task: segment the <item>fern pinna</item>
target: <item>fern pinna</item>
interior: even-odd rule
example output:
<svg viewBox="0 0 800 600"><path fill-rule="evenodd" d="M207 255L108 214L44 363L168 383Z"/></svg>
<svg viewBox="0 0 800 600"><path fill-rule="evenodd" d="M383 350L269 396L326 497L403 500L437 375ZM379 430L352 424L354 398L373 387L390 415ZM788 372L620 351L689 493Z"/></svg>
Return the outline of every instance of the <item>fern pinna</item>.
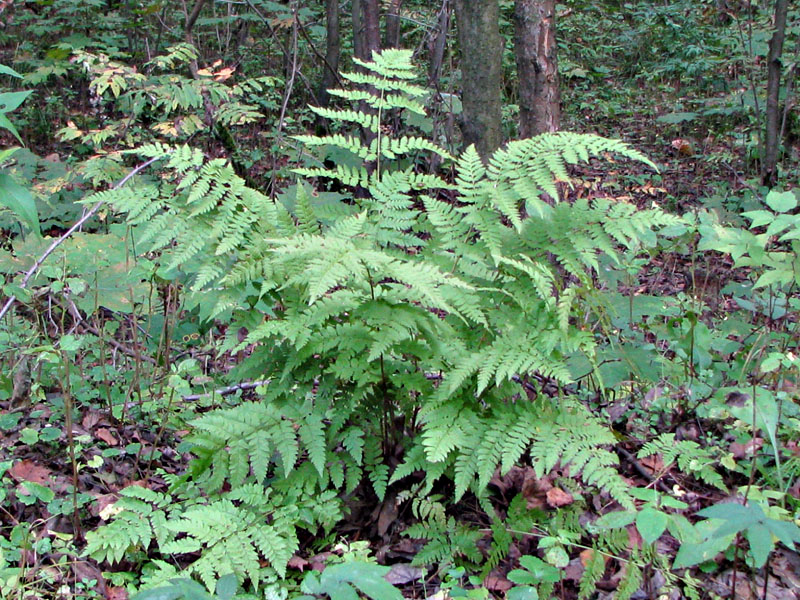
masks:
<svg viewBox="0 0 800 600"><path fill-rule="evenodd" d="M231 376L268 379L257 401L214 410L195 421L191 441L197 459L184 484L200 487L184 510L203 504L229 517L249 504L235 495L240 490L274 490L263 510L281 512L277 500L294 502L296 527L328 526L338 517L338 492L351 492L366 481L379 498L413 472L425 472L424 492L443 476L453 480L457 499L470 491L485 502L491 476L525 459L543 476L558 464L628 508L633 503L616 468L612 434L573 397L549 398L539 392L536 375L567 385L574 380L568 360L580 354L595 362L589 296L600 261L620 263L620 253L653 244L656 230L676 220L658 209L638 210L629 204L600 199L560 202L557 183L569 181L567 166L609 152L650 164L645 157L619 142L592 135L561 133L510 143L485 165L472 147L456 159L421 136L392 137L383 121L425 111L407 50L388 50L361 65L366 72L344 76L362 87L334 92L365 109L313 109L333 121L338 131L326 137L298 136L312 156L336 150L337 165L298 168L297 173L317 180L336 179L342 191L335 196L315 192L302 182L275 201L247 187L225 162L204 160L194 149L151 146L138 152L171 154L167 170L139 197L118 195L114 202L140 234L146 250L161 249L163 263L193 283L187 306L200 306L202 317L225 320L229 334L222 350L247 349L249 354ZM252 536L238 542L243 563L235 572L254 579L254 557L263 556L280 575L287 552L270 551ZM454 161L454 180L416 171L414 157L421 152ZM191 532L185 514L171 530L183 528L186 552L205 548L200 561L211 554L211 531ZM194 568L207 584L220 567L200 565ZM402 453L405 458L395 467L386 457ZM295 538L287 527L283 543L290 548Z"/></svg>

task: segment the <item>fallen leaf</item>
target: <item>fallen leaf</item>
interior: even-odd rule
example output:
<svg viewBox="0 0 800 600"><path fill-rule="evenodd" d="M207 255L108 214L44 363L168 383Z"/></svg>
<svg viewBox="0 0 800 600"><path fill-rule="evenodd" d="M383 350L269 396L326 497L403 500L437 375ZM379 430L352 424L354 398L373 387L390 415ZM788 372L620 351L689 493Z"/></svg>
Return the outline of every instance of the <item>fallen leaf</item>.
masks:
<svg viewBox="0 0 800 600"><path fill-rule="evenodd" d="M91 514L98 517L109 505L113 505L119 498L117 494L111 493L109 494L99 494L95 495L95 501L89 508Z"/></svg>
<svg viewBox="0 0 800 600"><path fill-rule="evenodd" d="M564 571L563 577L565 581L579 582L585 571L585 564L582 557L571 559Z"/></svg>
<svg viewBox="0 0 800 600"><path fill-rule="evenodd" d="M639 459L640 464L651 474L655 474L661 472L664 468L663 458L661 454L656 454L648 456Z"/></svg>
<svg viewBox="0 0 800 600"><path fill-rule="evenodd" d="M644 544L643 539L639 533L635 525L630 525L626 527L628 535L629 542L628 544L630 549L637 549L642 548Z"/></svg>
<svg viewBox="0 0 800 600"><path fill-rule="evenodd" d="M546 492L547 504L554 508L558 508L572 504L574 501L574 497L569 493L557 487L553 487Z"/></svg>
<svg viewBox="0 0 800 600"><path fill-rule="evenodd" d="M753 438L745 444L735 443L730 444L729 450L737 460L753 456L763 445L764 440L759 437Z"/></svg>
<svg viewBox="0 0 800 600"><path fill-rule="evenodd" d="M383 577L386 581L394 585L404 585L420 579L425 575L425 570L419 567L414 567L407 563L397 563L392 565L389 572Z"/></svg>
<svg viewBox="0 0 800 600"><path fill-rule="evenodd" d="M230 78L233 74L235 70L234 68L226 67L217 72L214 76L214 80L218 82L224 81Z"/></svg>
<svg viewBox="0 0 800 600"><path fill-rule="evenodd" d="M114 446L118 445L118 441L110 430L106 428L98 428L95 433L96 437L110 446Z"/></svg>
<svg viewBox="0 0 800 600"><path fill-rule="evenodd" d="M377 522L377 531L379 535L384 537L390 527L397 519L399 511L396 499L396 493L388 492L381 507Z"/></svg>
<svg viewBox="0 0 800 600"><path fill-rule="evenodd" d="M526 471L524 481L522 485L521 493L526 501L526 507L529 509L544 508L546 505L546 492L552 488L552 483L547 477L543 478L537 478L533 470L531 468L530 471Z"/></svg>
<svg viewBox="0 0 800 600"><path fill-rule="evenodd" d="M89 583L95 581L93 589L105 595L106 589L105 580L101 571L98 567L86 561L78 560L72 563L72 569L75 576L75 580L79 582Z"/></svg>
<svg viewBox="0 0 800 600"><path fill-rule="evenodd" d="M296 569L302 572L309 565L309 561L303 558L296 554L294 554L289 560L287 564L288 568Z"/></svg>
<svg viewBox="0 0 800 600"><path fill-rule="evenodd" d="M101 415L96 411L87 411L83 417L81 423L85 430L89 430L95 426L101 419Z"/></svg>
<svg viewBox="0 0 800 600"><path fill-rule="evenodd" d="M128 600L129 597L128 592L125 588L121 587L108 587L105 596L107 600Z"/></svg>
<svg viewBox="0 0 800 600"><path fill-rule="evenodd" d="M37 465L30 459L26 459L15 463L8 472L11 476L18 481L27 481L44 485L48 482L51 471L44 467Z"/></svg>

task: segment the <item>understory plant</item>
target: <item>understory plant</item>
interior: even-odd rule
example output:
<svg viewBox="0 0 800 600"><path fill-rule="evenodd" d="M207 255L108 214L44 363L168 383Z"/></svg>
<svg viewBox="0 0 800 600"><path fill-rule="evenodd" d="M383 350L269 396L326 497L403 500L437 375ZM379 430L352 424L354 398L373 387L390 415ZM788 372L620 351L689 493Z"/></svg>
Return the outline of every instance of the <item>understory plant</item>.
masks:
<svg viewBox="0 0 800 600"><path fill-rule="evenodd" d="M603 300L594 287L601 264L623 268L626 258L655 243L658 230L679 220L656 208L644 209L608 198L561 200L571 165L611 153L653 165L626 144L593 135L558 133L510 143L484 163L472 146L456 158L412 130L408 115L425 115L408 50L386 50L344 77L353 87L331 92L354 107L311 109L331 121L331 136L298 136L311 158L298 173L308 178L274 200L247 186L224 159L207 161L199 149L152 144L132 152L146 158L165 157L158 177L141 177L136 187L105 193L112 206L126 215L140 252L160 253L160 276L178 279L190 289L187 306L198 306L204 319L223 321L228 333L221 349L246 356L229 377L265 381L252 398L209 411L193 421L186 446L196 457L183 478L172 478L169 493L127 487L114 520L87 536L89 556L114 562L147 550L144 586L155 586L177 575L174 558L211 591L229 572L254 589L286 578L288 561L299 546L299 531L329 531L350 508L354 494L369 503L408 501L422 524L415 535L428 539L430 560L484 560L474 544L482 534L455 522L438 493L457 501L469 495L492 515L490 479L526 461L540 478L555 469L631 511L635 500L618 472L612 431L585 408L575 393L570 360L579 356L596 365L595 315ZM510 541L503 527L495 525L494 565L503 557ZM424 171L424 156L438 155L453 176ZM553 536L553 556L564 554L562 542ZM559 393L544 393L545 384L554 384Z"/></svg>

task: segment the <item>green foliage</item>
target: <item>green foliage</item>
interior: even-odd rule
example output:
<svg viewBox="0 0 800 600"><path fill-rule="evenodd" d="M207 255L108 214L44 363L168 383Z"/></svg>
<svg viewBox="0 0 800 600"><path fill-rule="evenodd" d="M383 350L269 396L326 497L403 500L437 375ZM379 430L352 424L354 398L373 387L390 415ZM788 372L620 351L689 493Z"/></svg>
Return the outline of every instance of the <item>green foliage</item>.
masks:
<svg viewBox="0 0 800 600"><path fill-rule="evenodd" d="M27 91L11 92L4 92L0 93L0 129L4 129L8 131L22 143L22 140L17 130L8 118L7 114L18 108L33 91L28 89ZM0 76L5 75L17 78L22 76L11 68L7 66L0 64ZM0 160L6 157L2 156Z"/></svg>
<svg viewBox="0 0 800 600"><path fill-rule="evenodd" d="M40 230L38 212L32 195L26 187L18 183L7 171L6 167L9 160L18 148L7 148L0 151L0 204L11 210L20 221L33 233L38 235ZM32 90L15 92L0 92L0 130L7 130L22 144L22 140L17 130L7 116L11 112L19 107L32 92ZM22 76L9 67L0 64L0 76L6 75L18 78Z"/></svg>
<svg viewBox="0 0 800 600"><path fill-rule="evenodd" d="M421 112L408 52L391 50L362 65L368 72L345 77L365 88L337 93L361 105L357 110L322 113L367 128L365 137L337 133L324 138L302 137L308 148L335 147L368 164L362 168L300 170L304 174L335 179L345 188L338 198L322 199L298 184L292 197L269 198L247 187L224 160L205 161L199 150L154 144L135 151L144 157L169 156L160 178L129 192L110 191L103 197L127 217L141 251L161 251L162 276L175 275L192 285L187 304L203 304L201 317L230 319L223 350L248 350L249 356L234 374L266 381L256 401L211 411L195 420L189 442L196 458L182 485L202 493L173 506L156 542L162 555L197 555L188 568L213 591L216 579L231 572L257 586L267 572L282 576L297 542L295 528L331 527L341 516L340 496L368 481L379 500L404 477L419 469L426 473L423 493L411 501L418 520L405 534L429 541L414 560L419 564L463 559L476 564L483 559L475 544L482 534L447 517L445 506L427 495L438 478L453 477L457 500L468 491L485 500L490 477L526 459L541 478L559 465L628 508L633 506L628 487L617 472L612 433L573 397L528 399L539 376L568 386L574 378L566 364L571 356L585 356L594 361L596 338L583 324L585 312L598 304L590 290L602 260L621 263L620 247L632 253L655 243L657 229L679 221L663 212L603 199L560 202L556 181L568 182L567 166L609 152L651 164L641 154L618 142L590 135L555 134L508 144L484 166L472 147L457 161L455 182L417 173L404 156L421 152L449 156L421 137L393 137L382 125L392 115ZM92 541L91 554L108 557L151 541L124 524L136 515L125 511ZM547 555L560 566L566 555L561 538L552 537ZM406 460L392 473L384 452L400 445ZM395 425L408 423L409 440ZM321 580L313 593L329 593ZM494 561L508 544L499 543Z"/></svg>
<svg viewBox="0 0 800 600"><path fill-rule="evenodd" d="M791 549L796 544L800 544L800 529L794 522L768 517L759 503L751 502L744 504L729 502L714 505L697 512L699 516L708 518L713 524L712 528L705 527L702 522L695 525L700 533L701 541L683 542L674 564L676 568L687 567L712 558L715 553L726 548L736 535L742 533L749 543L749 552L754 568L762 568L775 546L775 538Z"/></svg>
<svg viewBox="0 0 800 600"><path fill-rule="evenodd" d="M117 140L126 145L154 139L169 140L183 140L204 130L211 132L210 122L227 127L250 123L264 118L256 105L248 101L262 94L268 94L275 83L273 78L265 77L246 79L234 85L226 82L233 74L233 69L199 69L196 77L191 78L175 73L198 59L197 50L189 44L181 43L167 49L166 53L157 56L147 64L144 72L104 55L81 50L74 53L74 61L90 78L90 89L100 101L113 105L125 118L107 120L102 128L86 130L69 125L58 132L63 141L77 140L98 147L105 146L109 141Z"/></svg>
<svg viewBox="0 0 800 600"><path fill-rule="evenodd" d="M770 286L778 290L800 283L800 270L797 265L800 260L800 219L797 214L793 214L798 203L796 191L783 191L771 190L764 200L765 208L743 212L743 216L750 221L750 230L719 225L704 229L700 249L713 249L729 253L733 258L737 267L749 267L763 270L755 284L755 289Z"/></svg>
<svg viewBox="0 0 800 600"><path fill-rule="evenodd" d="M701 447L698 443L690 440L675 440L675 434L665 433L642 447L637 455L640 459L660 453L665 466L675 463L680 471L693 476L724 491L726 488L720 475L713 467L718 460L714 451Z"/></svg>
<svg viewBox="0 0 800 600"><path fill-rule="evenodd" d="M519 561L522 568L510 571L507 578L518 585L511 589L506 597L510 600L536 600L541 597L547 597L539 594L539 587L545 586L551 589L553 584L561 580L561 574L560 570L546 563L537 557L525 555L521 557Z"/></svg>
<svg viewBox="0 0 800 600"><path fill-rule="evenodd" d="M358 561L348 561L339 564L327 566L320 576L313 571L305 576L301 585L301 589L306 595L300 596L298 600L310 600L327 596L332 600L344 600L350 598L358 598L356 589L369 598L376 600L402 600L403 596L398 589L385 581L384 577L390 568L371 563Z"/></svg>

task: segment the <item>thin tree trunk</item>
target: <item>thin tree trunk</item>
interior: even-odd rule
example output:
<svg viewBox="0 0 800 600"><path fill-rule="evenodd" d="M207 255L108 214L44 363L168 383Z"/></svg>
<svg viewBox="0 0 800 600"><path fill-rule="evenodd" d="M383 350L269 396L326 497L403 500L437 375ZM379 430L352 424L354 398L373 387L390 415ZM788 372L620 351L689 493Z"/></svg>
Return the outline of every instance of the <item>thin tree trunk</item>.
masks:
<svg viewBox="0 0 800 600"><path fill-rule="evenodd" d="M380 51L381 47L380 28L380 17L379 0L362 0L364 35L364 50L366 53L366 60L371 60L373 51Z"/></svg>
<svg viewBox="0 0 800 600"><path fill-rule="evenodd" d="M330 96L327 91L335 86L337 79L339 64L341 45L339 22L339 5L338 0L326 0L326 44L325 63L323 66L323 73L318 98L319 105L324 107L329 105L330 100Z"/></svg>
<svg viewBox="0 0 800 600"><path fill-rule="evenodd" d="M503 142L501 123L502 52L504 44L499 31L499 9L498 0L455 0L455 6L459 43L461 50L462 94L462 108L461 129L465 145L474 144L485 162Z"/></svg>
<svg viewBox="0 0 800 600"><path fill-rule="evenodd" d="M364 47L363 20L362 0L352 0L351 7L353 34L353 52L354 56L363 60L365 56Z"/></svg>
<svg viewBox="0 0 800 600"><path fill-rule="evenodd" d="M430 56L430 61L428 81L429 86L438 88L438 84L445 53L450 20L450 7L449 0L443 0L442 5L437 18L437 26L435 35L431 38L429 50Z"/></svg>
<svg viewBox="0 0 800 600"><path fill-rule="evenodd" d="M557 48L555 34L556 0L516 0L514 15L514 46L519 84L519 138L526 138L546 132L558 131L560 119L560 100L557 63Z"/></svg>
<svg viewBox="0 0 800 600"><path fill-rule="evenodd" d="M777 183L777 158L780 141L779 134L781 113L779 105L779 98L782 70L782 55L785 33L788 8L788 0L776 0L775 7L775 28L769 45L765 143L765 154L762 166L762 184L771 187Z"/></svg>
<svg viewBox="0 0 800 600"><path fill-rule="evenodd" d="M390 6L386 15L386 20L384 43L384 48L396 48L400 46L400 12L403 0L391 0Z"/></svg>

